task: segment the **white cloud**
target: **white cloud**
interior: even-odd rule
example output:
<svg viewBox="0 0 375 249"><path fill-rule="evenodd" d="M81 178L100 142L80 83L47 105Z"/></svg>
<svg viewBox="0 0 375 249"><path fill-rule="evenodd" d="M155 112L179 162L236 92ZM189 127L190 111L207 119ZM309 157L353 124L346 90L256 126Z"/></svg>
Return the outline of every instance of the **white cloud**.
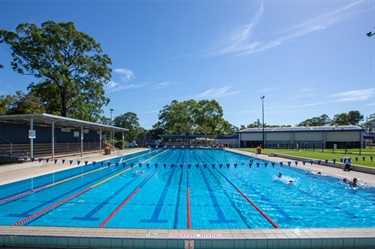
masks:
<svg viewBox="0 0 375 249"><path fill-rule="evenodd" d="M170 84L169 82L162 82L158 84L153 88L156 89L163 89L167 88Z"/></svg>
<svg viewBox="0 0 375 249"><path fill-rule="evenodd" d="M210 98L210 99L227 96L236 94L240 91L233 91L231 92L229 91L230 87L228 86L226 86L221 88L215 89L210 89L204 92L197 95L196 98Z"/></svg>
<svg viewBox="0 0 375 249"><path fill-rule="evenodd" d="M134 78L134 73L130 70L123 68L117 68L112 71L121 75L121 81L123 82L128 81Z"/></svg>
<svg viewBox="0 0 375 249"><path fill-rule="evenodd" d="M374 99L375 97L375 88L371 88L369 89L359 90L355 90L344 92L339 93L331 95L331 97L336 98L335 102L344 102L359 101L363 101L367 100L371 98Z"/></svg>
<svg viewBox="0 0 375 249"><path fill-rule="evenodd" d="M256 42L251 41L254 29L257 25L264 11L263 7L263 3L261 3L259 8L253 19L249 23L239 27L235 28L234 29L226 40L222 44L215 47L203 53L203 55L208 56L218 56L228 54L232 54L243 53L247 51L256 49L260 44Z"/></svg>
<svg viewBox="0 0 375 249"><path fill-rule="evenodd" d="M105 91L108 93L138 88L143 87L143 84L129 84L128 82L133 80L135 77L135 75L131 70L123 68L117 68L113 70L114 73L119 75L120 77L120 81L111 80L108 84L104 86Z"/></svg>
<svg viewBox="0 0 375 249"><path fill-rule="evenodd" d="M230 36L224 40L221 45L216 46L212 49L202 52L202 55L210 57L228 55L247 55L267 50L279 46L296 38L314 32L324 30L329 26L348 19L352 16L360 14L360 13L374 9L374 6L369 5L365 0L353 2L327 13L308 20L282 31L282 36L273 38L273 39L261 41L256 39L254 34L254 30L258 24L264 12L263 3L261 2L258 10L253 19L249 23L233 29Z"/></svg>

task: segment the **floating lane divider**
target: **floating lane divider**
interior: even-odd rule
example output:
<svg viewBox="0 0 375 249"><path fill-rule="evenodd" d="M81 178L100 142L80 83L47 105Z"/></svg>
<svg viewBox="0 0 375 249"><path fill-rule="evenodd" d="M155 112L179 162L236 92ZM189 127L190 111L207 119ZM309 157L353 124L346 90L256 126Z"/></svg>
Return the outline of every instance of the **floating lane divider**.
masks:
<svg viewBox="0 0 375 249"><path fill-rule="evenodd" d="M237 191L255 208L274 228L279 228L279 226L266 215L258 206L254 203L240 190L222 173L217 169L215 170L220 173Z"/></svg>
<svg viewBox="0 0 375 249"><path fill-rule="evenodd" d="M190 201L190 190L189 175L189 171L187 168L187 228L190 229L191 229L191 218Z"/></svg>
<svg viewBox="0 0 375 249"><path fill-rule="evenodd" d="M17 226L36 217L49 211L59 206L76 197L110 180L130 170L132 170L132 168L128 168L110 177L106 178L106 179L87 188L62 200L39 211L31 215L30 215L23 219L19 221L14 223L12 226ZM152 157L147 159L142 162L145 162L155 157L168 151L169 150L166 150Z"/></svg>
<svg viewBox="0 0 375 249"><path fill-rule="evenodd" d="M96 169L68 178L49 184L39 187L35 189L23 192L1 199L0 198L0 203L3 203L9 201L25 196L29 194L35 193L44 189L58 185L62 183L67 182L86 175L102 170L109 167L111 165L108 165L101 168ZM143 156L151 153L149 151L148 153L140 155L124 160L123 162L128 162L126 161L132 160L141 156Z"/></svg>
<svg viewBox="0 0 375 249"><path fill-rule="evenodd" d="M159 168L140 184L138 186L120 205L99 225L100 228L104 227L109 221L111 219L130 201L138 192L156 173L161 169Z"/></svg>

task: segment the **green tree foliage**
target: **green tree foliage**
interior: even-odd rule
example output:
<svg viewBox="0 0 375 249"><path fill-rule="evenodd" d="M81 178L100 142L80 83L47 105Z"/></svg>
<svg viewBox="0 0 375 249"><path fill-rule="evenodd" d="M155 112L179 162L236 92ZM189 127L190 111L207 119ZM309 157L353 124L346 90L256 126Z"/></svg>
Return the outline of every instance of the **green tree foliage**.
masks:
<svg viewBox="0 0 375 249"><path fill-rule="evenodd" d="M159 115L159 119L158 126L163 128L166 134L179 134L186 133L190 132L191 127L195 125L195 115L197 104L196 100L192 100L181 102L176 101L178 100L173 100L170 105L165 105L161 111L160 109Z"/></svg>
<svg viewBox="0 0 375 249"><path fill-rule="evenodd" d="M348 124L353 125L358 125L362 120L363 122L364 117L359 111L350 111L348 114Z"/></svg>
<svg viewBox="0 0 375 249"><path fill-rule="evenodd" d="M0 95L0 115L4 115L9 114L8 112L12 105L15 97L11 95Z"/></svg>
<svg viewBox="0 0 375 249"><path fill-rule="evenodd" d="M224 131L230 128L230 123L224 123L223 112L222 108L216 100L201 100L196 107L195 114L195 119L197 126L197 132L199 133L208 134L223 135Z"/></svg>
<svg viewBox="0 0 375 249"><path fill-rule="evenodd" d="M139 136L137 135L141 132L141 128L139 123L139 119L136 114L137 113L130 112L125 113L125 114L115 117L113 123L114 126L125 128L130 130L129 131L124 133L125 139L127 142L131 142ZM119 139L123 139L120 137L121 135L116 133L116 138Z"/></svg>
<svg viewBox="0 0 375 249"><path fill-rule="evenodd" d="M364 120L363 119L363 115L361 115L359 111L351 111L347 113L336 114L330 123L332 125L358 125L360 121Z"/></svg>
<svg viewBox="0 0 375 249"><path fill-rule="evenodd" d="M223 135L231 135L238 129L223 119L223 110L216 100L207 101L209 100L202 100L198 102L191 99L191 100L180 102L173 100L170 105L166 105L159 113L159 121L152 128L157 132L162 132L165 134L183 134L187 133L194 134Z"/></svg>
<svg viewBox="0 0 375 249"><path fill-rule="evenodd" d="M82 32L76 30L73 22L63 23L56 23L52 21L43 22L40 28L34 24L27 23L18 25L15 32L0 30L0 43L4 42L10 45L12 52L13 60L11 64L14 70L21 74L30 74L41 80L39 82L30 84L28 88L35 96L39 98L44 105L47 112L53 114L60 114L61 116L93 121L98 121L102 112L102 106L108 104L109 99L104 96L103 84L107 84L111 77L111 69L107 66L112 63L108 55L102 53L101 46L93 38Z"/></svg>
<svg viewBox="0 0 375 249"><path fill-rule="evenodd" d="M21 91L17 91L15 95L0 96L0 115L24 114L45 113L46 111L43 104L42 104L40 100L36 95L32 93L26 94Z"/></svg>
<svg viewBox="0 0 375 249"><path fill-rule="evenodd" d="M375 113L371 114L370 113L369 117L367 117L365 122L361 124L361 127L365 129L367 133L372 134L374 134L375 132Z"/></svg>
<svg viewBox="0 0 375 249"><path fill-rule="evenodd" d="M314 117L306 120L298 124L297 126L324 126L330 124L331 120L328 115L324 114L319 117Z"/></svg>
<svg viewBox="0 0 375 249"><path fill-rule="evenodd" d="M15 97L14 95L14 100L10 108L8 109L7 114L28 114L41 113L45 113L46 111L43 104L41 102L39 98L33 93L26 94L21 91L17 91Z"/></svg>

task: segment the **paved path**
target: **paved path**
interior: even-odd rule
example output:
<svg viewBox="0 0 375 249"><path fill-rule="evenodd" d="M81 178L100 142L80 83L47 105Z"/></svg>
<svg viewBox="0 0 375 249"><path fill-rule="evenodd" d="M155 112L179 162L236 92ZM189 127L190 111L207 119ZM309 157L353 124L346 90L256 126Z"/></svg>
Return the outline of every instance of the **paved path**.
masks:
<svg viewBox="0 0 375 249"><path fill-rule="evenodd" d="M51 159L48 163L44 160L40 162L36 160L33 162L29 162L17 164L13 164L5 166L0 166L0 185L2 185L38 176L60 171L85 165L85 161L91 163L94 161L99 162L108 160L112 158L144 150L148 150L144 148L135 148L137 149L115 151L115 152L109 155L104 155L98 152L90 154L84 154L82 157L78 156L71 156L56 158L58 163L54 163ZM70 164L69 160L73 160L72 164ZM66 159L63 164L62 159ZM78 161L81 163L78 166Z"/></svg>

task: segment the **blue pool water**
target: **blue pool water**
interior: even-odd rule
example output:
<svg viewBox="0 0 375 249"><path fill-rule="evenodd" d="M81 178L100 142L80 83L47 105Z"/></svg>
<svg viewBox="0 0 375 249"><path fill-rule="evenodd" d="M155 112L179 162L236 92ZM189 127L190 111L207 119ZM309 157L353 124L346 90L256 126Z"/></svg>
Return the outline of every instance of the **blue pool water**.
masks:
<svg viewBox="0 0 375 249"><path fill-rule="evenodd" d="M95 162L69 170L6 185L0 186L0 225L33 226L103 227L114 228L216 229L287 228L310 228L375 227L375 188L362 186L354 188L342 184L340 179L327 176L316 175L306 170L260 160L254 157L251 164L250 157L222 150L210 149L156 149L121 157L103 162ZM276 177L280 171L283 177Z"/></svg>

